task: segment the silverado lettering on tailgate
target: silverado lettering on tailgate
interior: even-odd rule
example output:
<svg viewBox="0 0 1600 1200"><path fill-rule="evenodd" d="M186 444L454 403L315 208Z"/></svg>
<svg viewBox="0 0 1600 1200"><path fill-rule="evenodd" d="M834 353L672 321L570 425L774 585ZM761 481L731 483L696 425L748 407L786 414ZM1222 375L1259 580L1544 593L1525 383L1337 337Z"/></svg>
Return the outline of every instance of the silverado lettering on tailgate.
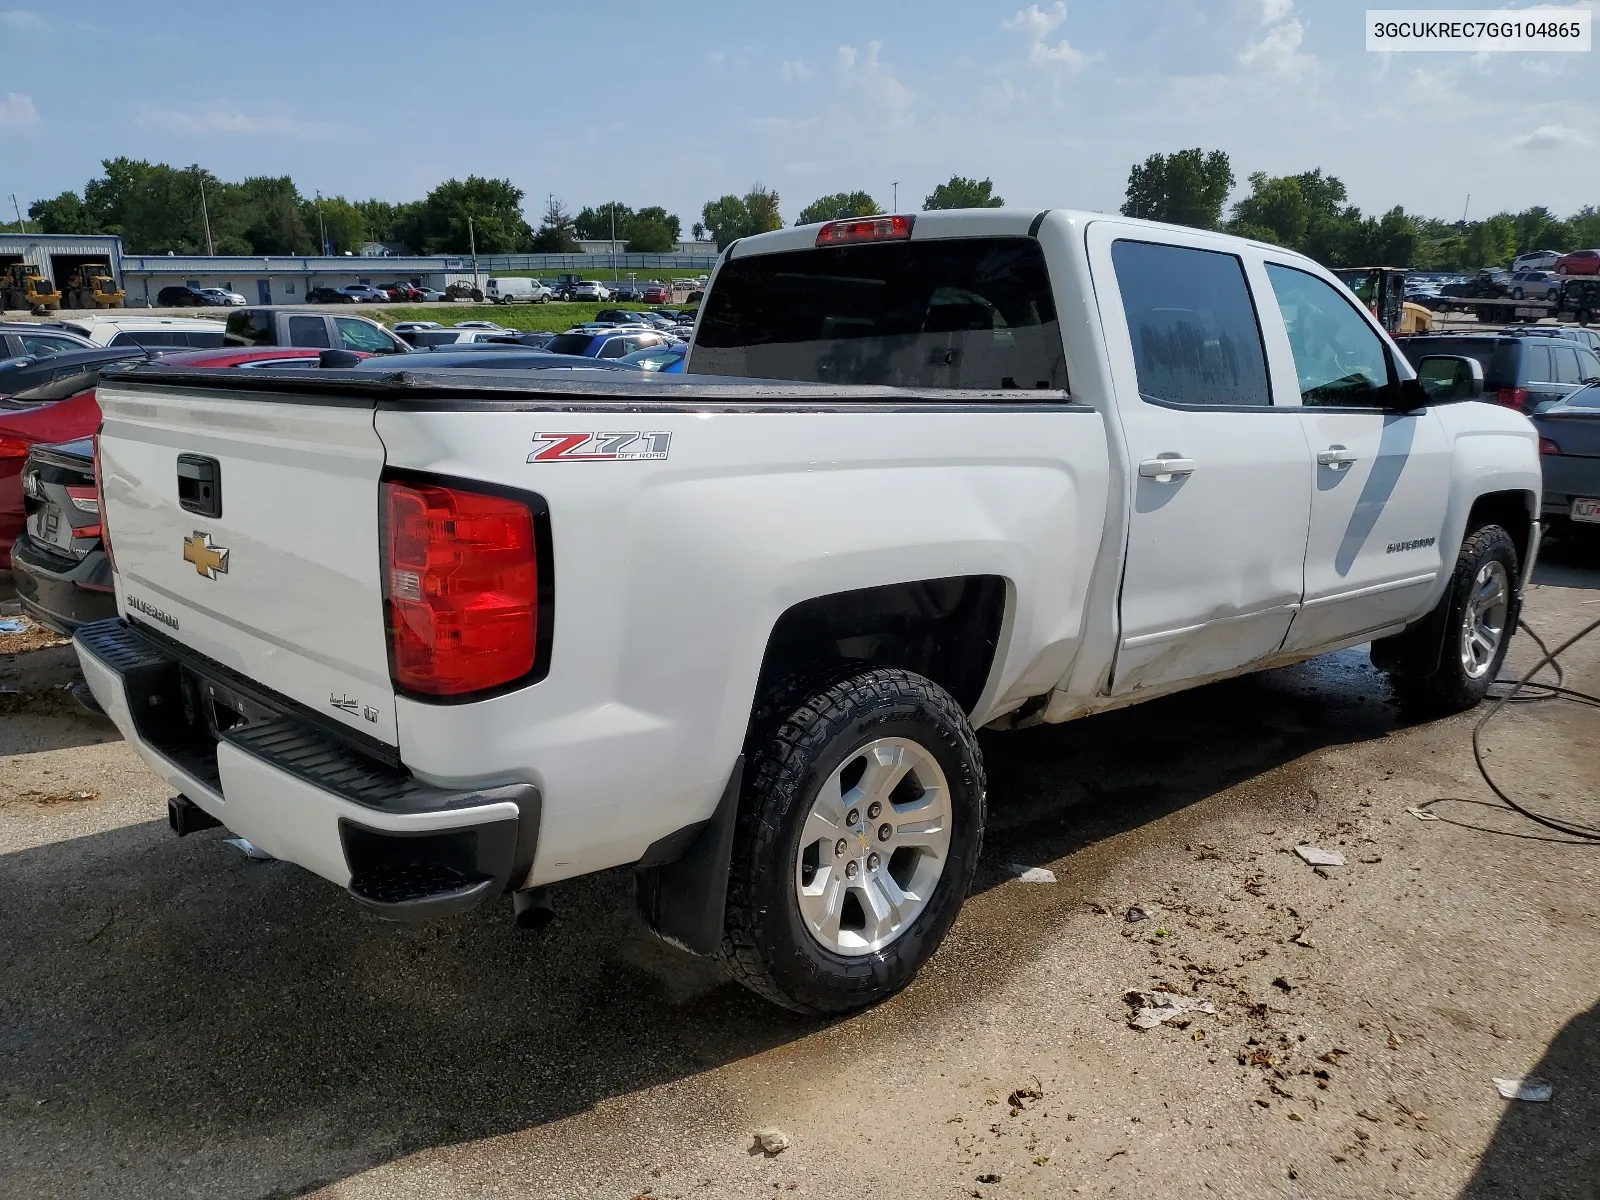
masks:
<svg viewBox="0 0 1600 1200"><path fill-rule="evenodd" d="M576 462L644 460L664 460L668 458L671 432L608 432L541 433L534 436L536 447L527 457L527 462Z"/></svg>

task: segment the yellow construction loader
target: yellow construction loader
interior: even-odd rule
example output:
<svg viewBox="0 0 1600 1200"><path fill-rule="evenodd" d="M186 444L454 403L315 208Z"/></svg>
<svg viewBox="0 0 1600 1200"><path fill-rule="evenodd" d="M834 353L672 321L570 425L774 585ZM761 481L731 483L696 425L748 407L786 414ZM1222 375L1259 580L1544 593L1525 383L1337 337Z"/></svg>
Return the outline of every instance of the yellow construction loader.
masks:
<svg viewBox="0 0 1600 1200"><path fill-rule="evenodd" d="M13 263L0 280L0 310L23 309L39 314L60 309L61 297L54 285L37 266L26 263Z"/></svg>
<svg viewBox="0 0 1600 1200"><path fill-rule="evenodd" d="M75 309L122 308L126 293L117 287L108 262L87 262L79 265L74 274L65 282L64 295L66 307Z"/></svg>

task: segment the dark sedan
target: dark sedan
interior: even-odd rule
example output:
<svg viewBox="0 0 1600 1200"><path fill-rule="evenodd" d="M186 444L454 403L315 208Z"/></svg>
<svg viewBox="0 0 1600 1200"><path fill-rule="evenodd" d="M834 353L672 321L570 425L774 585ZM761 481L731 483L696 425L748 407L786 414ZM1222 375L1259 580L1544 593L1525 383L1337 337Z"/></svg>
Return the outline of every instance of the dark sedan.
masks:
<svg viewBox="0 0 1600 1200"><path fill-rule="evenodd" d="M1530 417L1540 436L1539 446L1543 473L1543 516L1557 532L1591 532L1600 537L1600 385L1578 390Z"/></svg>
<svg viewBox="0 0 1600 1200"><path fill-rule="evenodd" d="M149 357L148 351L136 346L65 351L38 358L26 357L0 362L0 397L9 396L50 382L100 368L112 362Z"/></svg>
<svg viewBox="0 0 1600 1200"><path fill-rule="evenodd" d="M14 584L25 612L37 622L68 636L80 625L116 615L111 565L104 549L94 471L94 438L84 438L63 445L36 445L30 450L22 475L27 526L13 547Z"/></svg>

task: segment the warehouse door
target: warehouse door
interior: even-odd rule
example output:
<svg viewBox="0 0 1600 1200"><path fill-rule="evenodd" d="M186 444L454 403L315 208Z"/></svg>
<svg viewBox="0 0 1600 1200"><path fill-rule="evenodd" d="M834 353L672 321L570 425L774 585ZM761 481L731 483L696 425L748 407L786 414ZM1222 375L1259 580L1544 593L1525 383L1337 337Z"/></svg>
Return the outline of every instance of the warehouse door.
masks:
<svg viewBox="0 0 1600 1200"><path fill-rule="evenodd" d="M264 305L269 305L273 303L269 279L257 279L258 293L258 302Z"/></svg>

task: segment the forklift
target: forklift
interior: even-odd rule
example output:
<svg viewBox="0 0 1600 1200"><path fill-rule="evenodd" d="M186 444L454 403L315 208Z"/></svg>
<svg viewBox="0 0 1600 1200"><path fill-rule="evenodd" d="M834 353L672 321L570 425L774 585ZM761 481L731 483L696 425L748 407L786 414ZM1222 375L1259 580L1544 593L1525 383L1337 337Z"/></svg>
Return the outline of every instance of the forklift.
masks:
<svg viewBox="0 0 1600 1200"><path fill-rule="evenodd" d="M66 283L64 293L67 307L77 309L122 308L126 293L117 287L108 262L91 262L81 263Z"/></svg>
<svg viewBox="0 0 1600 1200"><path fill-rule="evenodd" d="M1404 300L1406 269L1387 267L1340 268L1333 272L1391 335L1426 332L1432 328L1432 314L1424 306Z"/></svg>
<svg viewBox="0 0 1600 1200"><path fill-rule="evenodd" d="M0 311L15 309L27 309L35 315L43 315L60 308L61 297L54 285L37 266L26 263L12 263L4 277L0 277Z"/></svg>

